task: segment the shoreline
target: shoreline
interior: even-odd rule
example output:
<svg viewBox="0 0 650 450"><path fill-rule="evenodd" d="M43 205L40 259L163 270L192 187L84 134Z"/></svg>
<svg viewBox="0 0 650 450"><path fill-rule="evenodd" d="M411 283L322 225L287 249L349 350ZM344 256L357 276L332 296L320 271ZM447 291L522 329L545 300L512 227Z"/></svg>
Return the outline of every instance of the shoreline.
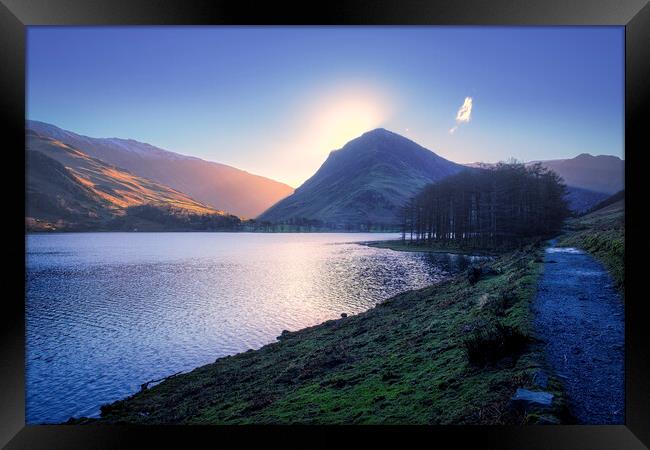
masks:
<svg viewBox="0 0 650 450"><path fill-rule="evenodd" d="M69 423L117 423L284 424L288 423L475 424L574 423L562 381L549 366L543 343L536 334L533 306L544 267L544 254L547 243L539 243L478 263L483 267L474 281L470 270L435 285L397 295L362 313L278 336L277 341L256 350L225 357L103 407L99 419L71 419ZM572 221L572 227L557 237L557 246L565 245L568 239L620 228L620 222L613 220L622 209L603 219L591 215ZM508 331L497 340L513 336L523 340L523 347L515 346L482 365L471 361L470 355L494 355L494 328ZM458 249L424 249L403 244L401 240L357 242L358 244L401 251L469 254ZM519 389L536 392L545 391L553 397L551 408L538 409L514 400ZM590 254L600 259L591 249L582 247Z"/></svg>
<svg viewBox="0 0 650 450"><path fill-rule="evenodd" d="M24 236L35 235L70 234L114 233L129 234L152 234L175 233L220 233L239 234L243 233L252 234L397 234L400 232L386 231L257 231L213 230L175 230L153 231L135 231L113 230L98 230L88 231L74 230L36 231L30 231L26 230ZM384 242L382 241L372 241L375 242Z"/></svg>
<svg viewBox="0 0 650 450"><path fill-rule="evenodd" d="M361 242L360 244L365 245L370 247L388 249L395 251L432 253L453 254L471 256L486 256L493 257L508 253L506 252L491 251L472 249L450 248L438 248L413 245L406 243L400 239L401 240L393 240L373 241Z"/></svg>
<svg viewBox="0 0 650 450"><path fill-rule="evenodd" d="M512 252L480 264L483 268L476 281L464 273L422 289L403 292L358 315L332 320L293 332L285 332L274 342L259 349L221 358L212 363L174 377L124 399L102 406L100 419L71 419L69 423L347 423L437 423L516 424L558 419L550 417L563 415L562 394L556 379L549 385L558 399L553 411L542 416L517 412L510 407L510 398L517 387L535 388L533 380L545 363L532 335L530 307L541 268L539 260L540 248L530 246L526 250ZM481 366L467 360L472 348L467 336L478 338L478 345L495 345L488 337L484 343L479 336L505 330L522 341L503 355L497 348L497 358ZM471 402L459 400L465 395L476 397ZM496 417L486 416L495 408L500 412ZM431 403L420 397L428 392Z"/></svg>

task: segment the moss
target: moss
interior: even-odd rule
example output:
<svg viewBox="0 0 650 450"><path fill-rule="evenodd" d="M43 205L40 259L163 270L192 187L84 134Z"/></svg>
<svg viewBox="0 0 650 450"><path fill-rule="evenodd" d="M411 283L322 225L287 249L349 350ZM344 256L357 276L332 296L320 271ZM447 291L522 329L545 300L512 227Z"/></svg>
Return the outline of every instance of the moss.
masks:
<svg viewBox="0 0 650 450"><path fill-rule="evenodd" d="M470 285L465 274L433 286L396 296L363 313L283 335L281 340L257 350L219 359L214 363L167 380L147 390L104 407L100 421L115 423L266 424L380 424L523 423L525 419L508 408L509 399L518 387L530 387L532 370L543 365L542 352L532 339L522 349L501 355L484 368L470 364L462 345L469 332L498 324L515 329L524 336L530 336L530 307L541 266L538 259L542 249L532 247L522 251L514 252L492 261L474 285Z"/></svg>

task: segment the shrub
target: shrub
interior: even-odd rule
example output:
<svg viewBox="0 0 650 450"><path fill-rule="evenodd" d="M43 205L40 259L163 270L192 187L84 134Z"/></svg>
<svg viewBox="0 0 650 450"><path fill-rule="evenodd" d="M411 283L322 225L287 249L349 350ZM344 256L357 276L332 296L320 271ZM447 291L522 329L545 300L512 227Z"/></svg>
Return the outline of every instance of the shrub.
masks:
<svg viewBox="0 0 650 450"><path fill-rule="evenodd" d="M517 301L517 297L515 293L509 290L507 290L499 293L492 301L486 302L485 309L487 311L493 315L501 317L505 315L508 309L512 307Z"/></svg>
<svg viewBox="0 0 650 450"><path fill-rule="evenodd" d="M481 267L473 266L468 269L467 275L467 279L470 285L474 285L481 277L482 271Z"/></svg>
<svg viewBox="0 0 650 450"><path fill-rule="evenodd" d="M479 330L474 332L467 338L463 342L463 346L470 363L482 367L489 364L493 364L505 357L510 356L517 356L524 350L529 341L528 336L524 335L519 329L499 324Z"/></svg>

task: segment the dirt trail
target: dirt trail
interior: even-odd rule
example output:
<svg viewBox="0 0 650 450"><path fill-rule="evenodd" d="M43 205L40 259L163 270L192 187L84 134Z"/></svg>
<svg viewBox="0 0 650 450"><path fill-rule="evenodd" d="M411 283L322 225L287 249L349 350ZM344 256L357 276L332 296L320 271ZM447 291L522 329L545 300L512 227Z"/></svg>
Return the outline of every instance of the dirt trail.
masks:
<svg viewBox="0 0 650 450"><path fill-rule="evenodd" d="M606 269L590 255L572 248L556 248L551 240L551 246L545 250L544 272L540 279L537 296L534 305L536 330L539 338L545 342L547 359L551 367L564 383L571 411L580 424L620 424L624 422L624 305Z"/></svg>

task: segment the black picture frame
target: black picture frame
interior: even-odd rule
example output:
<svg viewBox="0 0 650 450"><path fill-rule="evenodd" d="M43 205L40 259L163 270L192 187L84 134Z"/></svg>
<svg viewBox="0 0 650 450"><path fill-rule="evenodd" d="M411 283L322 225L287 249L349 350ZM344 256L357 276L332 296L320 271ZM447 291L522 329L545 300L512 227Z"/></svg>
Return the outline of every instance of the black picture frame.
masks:
<svg viewBox="0 0 650 450"><path fill-rule="evenodd" d="M647 0L612 1L594 0L465 0L447 1L389 0L305 3L189 0L0 0L0 112L5 131L3 138L5 169L3 180L6 204L10 205L4 220L12 236L5 240L4 298L0 303L2 343L0 350L0 444L9 448L93 448L127 447L160 443L166 446L189 447L192 441L206 439L214 445L224 445L232 438L241 446L243 441L268 437L288 444L298 439L296 433L319 433L319 443L339 444L350 433L378 440L392 439L404 445L403 433L416 434L428 445L445 442L462 447L467 444L489 448L579 448L600 449L644 448L650 444L650 354L647 344L647 297L642 291L643 263L634 264L633 260L642 257L642 226L644 156L647 131L642 118L647 117L650 74L650 6ZM26 27L36 25L191 25L239 25L518 25L612 25L625 27L626 55L625 95L626 239L626 424L618 426L581 426L559 425L512 427L459 426L405 427L187 427L84 426L58 425L25 426L25 349L24 296L25 292L24 199L17 186L24 181L25 111L25 46Z"/></svg>

